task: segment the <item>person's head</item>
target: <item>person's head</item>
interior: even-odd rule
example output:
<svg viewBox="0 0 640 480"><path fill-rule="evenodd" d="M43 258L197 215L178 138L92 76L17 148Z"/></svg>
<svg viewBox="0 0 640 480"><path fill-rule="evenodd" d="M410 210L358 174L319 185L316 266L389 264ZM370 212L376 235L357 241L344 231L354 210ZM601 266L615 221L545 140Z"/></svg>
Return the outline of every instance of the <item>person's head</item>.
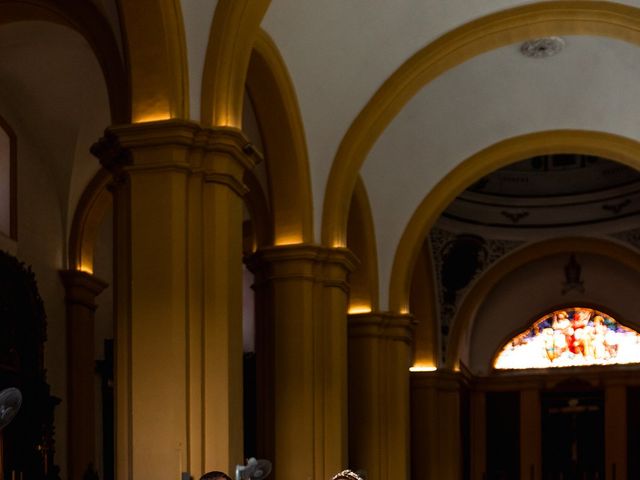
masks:
<svg viewBox="0 0 640 480"><path fill-rule="evenodd" d="M232 480L228 475L223 472L219 471L212 471L204 474L200 477L200 480Z"/></svg>
<svg viewBox="0 0 640 480"><path fill-rule="evenodd" d="M359 475L351 470L344 470L333 477L332 480L363 480L363 477Z"/></svg>

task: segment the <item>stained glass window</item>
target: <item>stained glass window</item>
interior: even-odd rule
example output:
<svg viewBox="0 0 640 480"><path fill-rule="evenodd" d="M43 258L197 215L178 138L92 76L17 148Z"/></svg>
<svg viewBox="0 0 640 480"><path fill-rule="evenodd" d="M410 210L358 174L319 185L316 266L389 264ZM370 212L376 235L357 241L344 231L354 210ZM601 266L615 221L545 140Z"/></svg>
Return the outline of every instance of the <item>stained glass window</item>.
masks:
<svg viewBox="0 0 640 480"><path fill-rule="evenodd" d="M509 341L497 355L494 364L495 369L520 369L640 363L640 334L633 330L620 324L607 314L590 308L574 307L552 312L537 320L532 326Z"/></svg>

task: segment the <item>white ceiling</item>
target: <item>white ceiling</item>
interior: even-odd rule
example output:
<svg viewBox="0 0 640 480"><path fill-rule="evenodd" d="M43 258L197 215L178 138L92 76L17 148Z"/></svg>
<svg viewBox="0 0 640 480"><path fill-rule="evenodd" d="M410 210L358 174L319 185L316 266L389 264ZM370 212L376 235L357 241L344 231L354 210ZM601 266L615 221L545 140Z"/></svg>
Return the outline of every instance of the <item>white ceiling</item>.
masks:
<svg viewBox="0 0 640 480"><path fill-rule="evenodd" d="M386 296L393 255L401 235L415 209L432 187L458 164L475 153L504 139L528 133L556 129L581 129L615 133L640 140L640 80L640 49L624 42L605 38L575 36L566 38L567 46L559 55L545 59L528 59L518 52L518 45L507 46L479 56L449 71L422 89L389 126L372 150L361 172L369 192L377 235L382 297Z"/></svg>
<svg viewBox="0 0 640 480"><path fill-rule="evenodd" d="M319 237L324 191L329 171L339 144L351 123L384 81L412 55L443 34L474 19L509 8L537 2L513 0L327 0L321 1L273 0L264 20L262 26L274 39L284 58L296 88L305 127L310 160L316 221L315 226L316 236ZM618 3L640 6L640 0L629 0Z"/></svg>
<svg viewBox="0 0 640 480"><path fill-rule="evenodd" d="M101 70L88 43L76 32L66 27L46 22L19 22L0 26L0 93L4 103L18 120L38 151L58 194L65 230L69 228L71 220L69 212L73 212L78 199L86 185L99 168L99 163L89 152L90 147L102 134L110 119L108 98ZM28 140L22 137L18 142Z"/></svg>
<svg viewBox="0 0 640 480"><path fill-rule="evenodd" d="M386 308L389 274L397 243L415 208L433 186L457 164L483 148L515 135L562 128L598 130L640 139L640 50L636 46L608 38L571 36L562 54L543 60L521 57L516 44L485 53L451 70L424 87L389 126L370 153L361 171L370 197L377 232L382 308ZM321 1L273 0L261 26L272 36L282 54L294 84L299 101L307 139L313 193L316 240L320 238L325 185L336 151L351 123L385 80L416 52L446 32L481 16L532 2L508 0L328 0ZM99 66L85 40L63 26L34 22L25 22L0 27L0 93L22 117L49 163L64 211L70 211L91 174L97 169L97 163L85 152L109 122L107 95ZM200 85L208 36L216 2L206 0L181 0L189 63L192 118L199 118ZM95 0L113 22L116 11L112 0ZM640 8L640 0L620 2Z"/></svg>
<svg viewBox="0 0 640 480"><path fill-rule="evenodd" d="M449 71L424 87L389 126L370 153L361 171L369 194L374 217L379 258L381 306L386 307L390 271L398 242L413 212L432 187L457 164L484 148L507 138L526 133L567 128L603 131L640 139L640 50L637 46L608 38L573 36L566 38L566 49L555 57L540 60L523 57L515 44L479 56ZM308 144L314 203L316 237L319 238L326 181L338 147L351 123L385 80L412 55L446 32L482 16L509 8L535 2L508 0L403 0L392 2L384 0L331 0L320 2L301 2L297 0L273 0L262 26L273 37L283 56L293 80L299 100ZM640 8L640 0L619 2Z"/></svg>

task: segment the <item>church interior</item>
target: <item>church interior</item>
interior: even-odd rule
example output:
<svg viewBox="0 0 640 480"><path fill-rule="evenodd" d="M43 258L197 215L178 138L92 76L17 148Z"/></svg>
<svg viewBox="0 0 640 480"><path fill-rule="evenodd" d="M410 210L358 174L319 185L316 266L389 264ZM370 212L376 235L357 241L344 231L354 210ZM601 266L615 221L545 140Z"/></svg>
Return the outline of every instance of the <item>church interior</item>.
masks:
<svg viewBox="0 0 640 480"><path fill-rule="evenodd" d="M252 457L271 461L271 480L327 480L348 467L368 480L640 480L640 209L640 0L398 0L0 0L0 390L18 388L23 402L10 424L0 409L0 480L196 480L213 469L232 475Z"/></svg>

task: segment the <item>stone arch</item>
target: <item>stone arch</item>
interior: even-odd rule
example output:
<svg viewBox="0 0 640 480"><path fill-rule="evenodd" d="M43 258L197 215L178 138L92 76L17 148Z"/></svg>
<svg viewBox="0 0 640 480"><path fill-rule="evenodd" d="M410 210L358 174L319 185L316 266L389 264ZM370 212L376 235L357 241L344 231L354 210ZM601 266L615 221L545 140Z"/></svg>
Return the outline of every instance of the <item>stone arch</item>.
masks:
<svg viewBox="0 0 640 480"><path fill-rule="evenodd" d="M589 253L607 257L640 273L640 254L622 245L608 240L582 237L567 237L565 238L548 240L527 246L504 258L489 269L471 290L462 303L452 329L446 361L445 368L452 369L459 368L460 356L466 334L472 327L474 319L485 297L506 275L520 267L534 261L556 254L568 252L583 253Z"/></svg>
<svg viewBox="0 0 640 480"><path fill-rule="evenodd" d="M188 75L186 55L186 43L182 15L179 0L142 0L134 2L119 0L119 7L126 38L125 46L129 71L131 98L131 122L136 123L163 120L174 118L188 118Z"/></svg>
<svg viewBox="0 0 640 480"><path fill-rule="evenodd" d="M438 217L457 195L479 178L497 169L519 160L533 156L554 153L575 153L596 155L623 163L636 168L640 168L640 143L627 138L607 133L576 130L560 130L528 134L505 140L487 148L474 155L461 163L429 192L417 208L404 231L396 250L389 288L389 308L393 311L407 314L411 275L418 252L429 230Z"/></svg>
<svg viewBox="0 0 640 480"><path fill-rule="evenodd" d="M445 72L480 54L518 41L549 35L595 35L611 37L640 45L640 9L614 3L594 1L551 1L522 6L492 14L466 24L442 36L422 49L409 59L387 79L352 123L340 145L329 176L323 208L322 230L322 240L325 245L340 247L345 245L349 199L360 169L373 145L393 119L421 88Z"/></svg>
<svg viewBox="0 0 640 480"><path fill-rule="evenodd" d="M115 37L107 21L92 2L73 2L69 0L60 1L50 0L35 0L29 2L13 1L1 3L0 10L2 14L1 24L27 20L46 21L66 26L78 32L90 45L99 63L106 83L110 104L111 118L114 123L121 123L128 122L131 116L128 84L124 64L119 51Z"/></svg>
<svg viewBox="0 0 640 480"><path fill-rule="evenodd" d="M82 271L93 275L94 269L94 251L99 229L106 215L113 205L112 193L107 189L111 179L111 174L102 168L86 187L78 203L73 220L69 240L69 269Z"/></svg>
<svg viewBox="0 0 640 480"><path fill-rule="evenodd" d="M283 60L275 44L265 31L261 30L257 35L249 63L246 86L254 107L264 143L274 224L274 244L279 245L313 242L313 213L309 164L304 129L293 84Z"/></svg>
<svg viewBox="0 0 640 480"><path fill-rule="evenodd" d="M361 178L358 178L353 194L349 214L347 247L358 257L360 264L350 276L350 296L349 313L364 313L368 311L378 311L379 306L378 295L378 283L377 252L375 238L375 232L371 210L365 186Z"/></svg>
<svg viewBox="0 0 640 480"><path fill-rule="evenodd" d="M204 126L222 126L242 128L242 108L247 67L262 18L270 4L270 0L219 0L211 27L204 67L202 89L201 119Z"/></svg>

